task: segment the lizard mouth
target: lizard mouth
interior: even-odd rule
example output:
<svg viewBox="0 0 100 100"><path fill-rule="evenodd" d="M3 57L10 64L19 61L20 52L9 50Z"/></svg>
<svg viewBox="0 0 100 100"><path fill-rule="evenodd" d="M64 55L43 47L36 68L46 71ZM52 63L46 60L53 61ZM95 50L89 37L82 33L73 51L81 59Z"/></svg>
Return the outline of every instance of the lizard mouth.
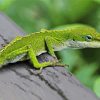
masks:
<svg viewBox="0 0 100 100"><path fill-rule="evenodd" d="M100 48L100 42L94 41L90 42L82 41L77 41L69 40L67 41L62 44L58 46L54 46L54 50L57 51L68 48L76 49L89 48Z"/></svg>
<svg viewBox="0 0 100 100"><path fill-rule="evenodd" d="M70 48L100 48L100 42L94 41L89 42L83 41L75 41L71 40L67 42L66 41L66 45Z"/></svg>

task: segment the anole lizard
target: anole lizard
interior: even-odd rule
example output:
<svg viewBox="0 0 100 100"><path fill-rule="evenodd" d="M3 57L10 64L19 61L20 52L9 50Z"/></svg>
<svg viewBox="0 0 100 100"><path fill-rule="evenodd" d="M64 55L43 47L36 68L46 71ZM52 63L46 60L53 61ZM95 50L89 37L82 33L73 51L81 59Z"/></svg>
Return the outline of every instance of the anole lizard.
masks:
<svg viewBox="0 0 100 100"><path fill-rule="evenodd" d="M53 61L43 62L44 63L39 63L36 57L42 53L48 52L51 55L56 58L54 51L58 51L64 48L99 48L100 46L100 34L93 28L88 26L82 25L71 25L65 29L59 30L41 30L40 32L36 32L22 37L17 37L2 49L1 48L0 55L0 67L8 63L16 62L21 60L30 59L35 68L43 68L50 65L56 65L57 61L58 60ZM27 58L23 59L25 56L26 54L27 56Z"/></svg>

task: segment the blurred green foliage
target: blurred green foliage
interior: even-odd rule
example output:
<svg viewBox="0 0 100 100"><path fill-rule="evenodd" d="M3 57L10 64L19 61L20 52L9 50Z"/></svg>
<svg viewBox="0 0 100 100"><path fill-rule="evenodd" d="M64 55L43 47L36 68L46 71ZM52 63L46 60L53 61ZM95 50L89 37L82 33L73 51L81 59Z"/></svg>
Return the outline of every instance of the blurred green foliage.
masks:
<svg viewBox="0 0 100 100"><path fill-rule="evenodd" d="M97 97L100 97L100 77L98 78L97 78L94 84L94 89L95 93L99 96Z"/></svg>
<svg viewBox="0 0 100 100"><path fill-rule="evenodd" d="M59 25L63 25L63 24L76 22L84 16L90 11L92 7L92 3L91 0L25 0L9 0L9 5L7 0L0 0L2 3L0 6L1 7L3 8L1 5L4 5L4 8L3 11L7 13L8 17L9 16L19 24L25 31L30 32L34 31L38 31L42 28L52 28ZM6 4L7 6L6 8L5 6Z"/></svg>
<svg viewBox="0 0 100 100"><path fill-rule="evenodd" d="M4 12L11 18L28 33L36 31L40 31L41 28L45 28L49 29L54 28L63 28L67 25L69 24L78 23L87 24L94 27L100 32L100 0L0 0L0 9L3 13ZM82 82L89 87L94 90L94 91L100 98L100 49L91 49L75 50L67 49L69 50L65 50L58 52L56 52L59 58L61 58L63 63L70 65L69 70L74 73L77 77Z"/></svg>

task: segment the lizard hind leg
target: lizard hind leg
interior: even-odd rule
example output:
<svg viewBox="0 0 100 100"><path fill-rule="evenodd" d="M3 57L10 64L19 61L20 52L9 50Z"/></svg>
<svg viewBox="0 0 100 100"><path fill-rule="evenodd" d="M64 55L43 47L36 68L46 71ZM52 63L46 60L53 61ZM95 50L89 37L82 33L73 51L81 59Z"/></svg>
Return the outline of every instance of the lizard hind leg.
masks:
<svg viewBox="0 0 100 100"><path fill-rule="evenodd" d="M24 57L20 55L22 55L26 53L27 53L28 49L27 46L24 46L24 47L17 49L19 50L12 51L12 52L7 54L3 57L0 56L0 68L4 65L8 64L9 63L13 63L19 61L20 61L19 55L20 57ZM15 58L18 57L18 59Z"/></svg>

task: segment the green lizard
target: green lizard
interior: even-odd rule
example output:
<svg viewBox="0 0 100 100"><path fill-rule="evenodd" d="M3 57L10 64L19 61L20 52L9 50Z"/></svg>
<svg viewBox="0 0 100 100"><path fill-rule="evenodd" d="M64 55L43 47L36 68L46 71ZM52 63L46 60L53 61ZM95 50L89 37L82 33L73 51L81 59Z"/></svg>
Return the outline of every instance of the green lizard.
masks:
<svg viewBox="0 0 100 100"><path fill-rule="evenodd" d="M8 63L18 62L16 61L24 60L25 55L27 55L27 58L25 59L30 59L35 68L43 68L50 65L56 65L58 62L58 60L51 61L40 63L38 61L36 57L42 53L48 52L51 55L56 58L54 51L58 51L65 48L99 48L100 46L100 34L93 28L88 26L82 25L71 25L65 29L59 30L41 30L40 32L36 32L28 35L26 36L21 37L17 37L6 46L2 49L1 48L0 55L0 67Z"/></svg>

